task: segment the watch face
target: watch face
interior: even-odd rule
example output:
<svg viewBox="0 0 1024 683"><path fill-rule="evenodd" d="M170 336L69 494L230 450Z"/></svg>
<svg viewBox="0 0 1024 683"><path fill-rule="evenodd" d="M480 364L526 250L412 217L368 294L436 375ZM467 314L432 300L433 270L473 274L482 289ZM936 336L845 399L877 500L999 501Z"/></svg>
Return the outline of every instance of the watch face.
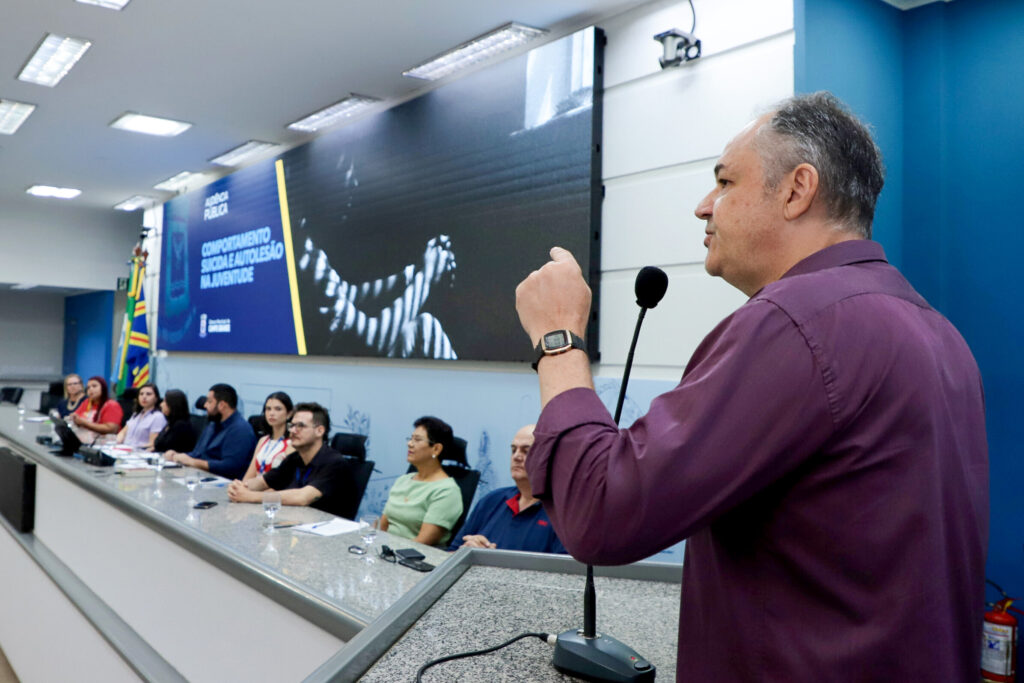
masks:
<svg viewBox="0 0 1024 683"><path fill-rule="evenodd" d="M555 350L570 345L570 339L565 330L558 330L544 334L543 341L543 347L548 350Z"/></svg>

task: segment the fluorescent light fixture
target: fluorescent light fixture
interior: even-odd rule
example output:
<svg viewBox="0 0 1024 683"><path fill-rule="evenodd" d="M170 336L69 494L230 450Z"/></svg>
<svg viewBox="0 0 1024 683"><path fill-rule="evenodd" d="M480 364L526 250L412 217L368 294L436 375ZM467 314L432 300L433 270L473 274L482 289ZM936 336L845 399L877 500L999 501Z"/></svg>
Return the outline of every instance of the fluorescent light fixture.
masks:
<svg viewBox="0 0 1024 683"><path fill-rule="evenodd" d="M175 192L183 190L194 180L203 175L200 173L196 173L184 171L154 186L154 189Z"/></svg>
<svg viewBox="0 0 1024 683"><path fill-rule="evenodd" d="M23 290L21 291L28 290L34 288L38 286L38 284L20 283L22 284L15 284L10 287L11 290Z"/></svg>
<svg viewBox="0 0 1024 683"><path fill-rule="evenodd" d="M404 76L426 80L438 80L488 60L495 56L531 41L547 33L546 29L538 29L515 23L509 23L492 31L460 45L446 52L403 72Z"/></svg>
<svg viewBox="0 0 1024 683"><path fill-rule="evenodd" d="M0 134L13 135L33 111L36 107L35 105L9 100L0 99Z"/></svg>
<svg viewBox="0 0 1024 683"><path fill-rule="evenodd" d="M279 146L272 143L254 140L250 140L235 148L216 157L209 160L212 164L228 167L237 167L242 165L251 160L255 159L264 155L271 150Z"/></svg>
<svg viewBox="0 0 1024 683"><path fill-rule="evenodd" d="M334 125L379 102L380 99L352 94L350 96L334 104L287 125L289 129L307 132L314 132Z"/></svg>
<svg viewBox="0 0 1024 683"><path fill-rule="evenodd" d="M135 132L153 135L169 137L178 135L189 129L193 124L174 120L150 116L130 112L126 112L110 124L110 127Z"/></svg>
<svg viewBox="0 0 1024 683"><path fill-rule="evenodd" d="M131 0L75 0L78 2L84 4L93 5L104 8L121 11Z"/></svg>
<svg viewBox="0 0 1024 683"><path fill-rule="evenodd" d="M65 188L42 185L35 185L25 190L28 194L39 197L66 199L72 199L81 194L81 190L73 188Z"/></svg>
<svg viewBox="0 0 1024 683"><path fill-rule="evenodd" d="M19 75L17 79L49 87L56 86L91 46L91 42L86 40L48 33Z"/></svg>
<svg viewBox="0 0 1024 683"><path fill-rule="evenodd" d="M114 206L113 209L129 212L144 208L148 208L156 203L157 199L151 196L139 195L135 195Z"/></svg>

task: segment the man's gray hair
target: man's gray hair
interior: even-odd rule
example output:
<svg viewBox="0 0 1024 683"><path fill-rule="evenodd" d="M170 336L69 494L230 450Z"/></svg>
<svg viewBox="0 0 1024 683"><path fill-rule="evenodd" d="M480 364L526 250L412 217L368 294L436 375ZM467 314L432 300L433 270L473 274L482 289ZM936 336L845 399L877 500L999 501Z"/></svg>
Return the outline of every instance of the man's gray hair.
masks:
<svg viewBox="0 0 1024 683"><path fill-rule="evenodd" d="M769 192L776 190L783 177L802 163L808 163L818 171L819 179L818 195L824 202L830 219L842 227L864 238L870 238L876 202L884 182L884 171L881 154L866 125L859 120L835 97L826 91L786 99L779 104L755 137L755 144L763 164L765 189Z"/></svg>

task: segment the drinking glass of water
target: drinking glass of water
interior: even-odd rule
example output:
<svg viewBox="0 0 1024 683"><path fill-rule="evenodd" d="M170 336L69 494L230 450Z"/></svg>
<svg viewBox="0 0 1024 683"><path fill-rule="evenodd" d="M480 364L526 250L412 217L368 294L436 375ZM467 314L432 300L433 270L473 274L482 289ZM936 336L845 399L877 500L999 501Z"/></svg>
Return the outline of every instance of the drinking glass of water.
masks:
<svg viewBox="0 0 1024 683"><path fill-rule="evenodd" d="M360 532L366 548L366 552L361 558L364 562L372 564L375 561L373 555L373 543L376 537L379 526L380 520L379 516L375 514L365 514L360 517Z"/></svg>
<svg viewBox="0 0 1024 683"><path fill-rule="evenodd" d="M269 520L267 527L268 533L274 533L274 519L282 504L280 491L267 491L262 494L262 503L263 509Z"/></svg>
<svg viewBox="0 0 1024 683"><path fill-rule="evenodd" d="M194 498L194 492L199 483L200 476L200 472L193 468L188 468L185 475L185 484L190 493L190 505Z"/></svg>

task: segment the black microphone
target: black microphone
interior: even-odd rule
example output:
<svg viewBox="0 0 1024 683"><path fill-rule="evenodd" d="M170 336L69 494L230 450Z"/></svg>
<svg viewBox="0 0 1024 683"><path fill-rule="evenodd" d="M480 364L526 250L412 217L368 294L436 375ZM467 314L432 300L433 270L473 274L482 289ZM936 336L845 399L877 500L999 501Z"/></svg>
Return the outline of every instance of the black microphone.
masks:
<svg viewBox="0 0 1024 683"><path fill-rule="evenodd" d="M634 289L637 297L637 305L644 309L655 308L667 292L668 278L665 272L659 268L652 266L646 266L640 270L637 276Z"/></svg>
<svg viewBox="0 0 1024 683"><path fill-rule="evenodd" d="M588 564L584 596L584 625L582 630L571 630L558 634L553 657L553 665L561 671L590 680L638 683L655 680L656 667L633 650L613 637L596 633L596 599L592 565ZM635 283L635 291L640 311L629 350L614 416L615 424L619 423L639 332L647 310L656 307L667 291L668 279L664 271L654 266L646 266L639 271Z"/></svg>

